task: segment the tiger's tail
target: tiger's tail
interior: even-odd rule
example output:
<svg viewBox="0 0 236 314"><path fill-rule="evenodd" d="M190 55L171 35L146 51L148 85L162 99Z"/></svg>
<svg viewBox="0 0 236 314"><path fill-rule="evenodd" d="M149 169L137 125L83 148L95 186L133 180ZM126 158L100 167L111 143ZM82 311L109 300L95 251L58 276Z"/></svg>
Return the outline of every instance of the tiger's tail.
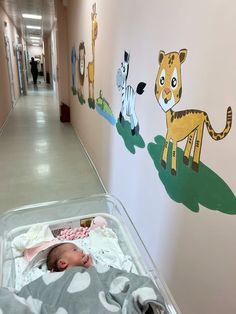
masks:
<svg viewBox="0 0 236 314"><path fill-rule="evenodd" d="M217 141L223 139L229 132L231 128L232 124L232 111L231 107L228 107L227 111L226 120L226 125L223 131L218 133L214 131L214 130L210 122L208 115L206 115L205 124L206 122L207 129L209 133L212 138L213 139Z"/></svg>

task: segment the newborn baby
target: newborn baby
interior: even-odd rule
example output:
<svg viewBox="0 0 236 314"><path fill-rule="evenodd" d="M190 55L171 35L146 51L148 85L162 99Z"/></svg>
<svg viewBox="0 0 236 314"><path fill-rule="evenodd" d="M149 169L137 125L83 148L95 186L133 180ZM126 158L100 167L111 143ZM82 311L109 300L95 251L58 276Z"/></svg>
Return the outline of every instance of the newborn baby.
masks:
<svg viewBox="0 0 236 314"><path fill-rule="evenodd" d="M47 264L48 270L52 271L53 272L58 272L63 271L68 268L75 266L82 266L86 268L90 267L93 263L92 258L90 255L86 254L79 248L74 244L72 243L62 243L53 248L49 253L47 257Z"/></svg>

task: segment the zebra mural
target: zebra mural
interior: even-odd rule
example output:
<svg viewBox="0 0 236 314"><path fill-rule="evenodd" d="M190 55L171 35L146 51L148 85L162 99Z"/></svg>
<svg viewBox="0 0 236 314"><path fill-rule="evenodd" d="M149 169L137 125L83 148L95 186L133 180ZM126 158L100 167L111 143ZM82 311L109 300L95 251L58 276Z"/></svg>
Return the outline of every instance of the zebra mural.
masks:
<svg viewBox="0 0 236 314"><path fill-rule="evenodd" d="M127 87L127 81L129 70L129 68L130 54L125 51L124 54L124 60L121 64L121 67L118 69L116 79L117 86L119 91L121 91L122 99L122 105L121 110L119 116L119 120L122 126L124 126L124 122L126 116L130 118L131 130L132 135L138 135L139 133L139 124L135 111L135 109L136 93L140 95L143 94L146 83L142 82L141 82L137 85L136 92L134 90L129 84Z"/></svg>

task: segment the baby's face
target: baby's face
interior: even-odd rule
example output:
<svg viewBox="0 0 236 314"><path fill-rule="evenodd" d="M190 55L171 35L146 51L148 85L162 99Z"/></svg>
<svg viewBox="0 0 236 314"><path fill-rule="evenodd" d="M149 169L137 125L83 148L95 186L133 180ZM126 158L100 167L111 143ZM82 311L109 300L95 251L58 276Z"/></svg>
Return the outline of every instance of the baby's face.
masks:
<svg viewBox="0 0 236 314"><path fill-rule="evenodd" d="M67 243L67 244L62 245L60 255L61 258L65 260L68 264L68 267L77 266L82 266L87 268L91 266L92 266L92 258L91 256L86 254L80 249L75 245L71 243Z"/></svg>

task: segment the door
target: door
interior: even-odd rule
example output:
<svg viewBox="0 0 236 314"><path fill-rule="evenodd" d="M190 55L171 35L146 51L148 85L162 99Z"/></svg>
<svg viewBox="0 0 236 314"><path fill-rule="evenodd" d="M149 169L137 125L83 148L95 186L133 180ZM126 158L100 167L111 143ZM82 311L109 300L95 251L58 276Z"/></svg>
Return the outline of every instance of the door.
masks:
<svg viewBox="0 0 236 314"><path fill-rule="evenodd" d="M15 97L14 82L13 78L12 61L11 57L10 48L9 37L8 39L7 35L4 35L5 43L6 56L8 68L8 74L10 87L11 99L12 107L14 107L16 98Z"/></svg>
<svg viewBox="0 0 236 314"><path fill-rule="evenodd" d="M20 94L26 95L26 81L24 67L23 52L22 45L17 45L16 52L17 63L18 75L19 80Z"/></svg>

